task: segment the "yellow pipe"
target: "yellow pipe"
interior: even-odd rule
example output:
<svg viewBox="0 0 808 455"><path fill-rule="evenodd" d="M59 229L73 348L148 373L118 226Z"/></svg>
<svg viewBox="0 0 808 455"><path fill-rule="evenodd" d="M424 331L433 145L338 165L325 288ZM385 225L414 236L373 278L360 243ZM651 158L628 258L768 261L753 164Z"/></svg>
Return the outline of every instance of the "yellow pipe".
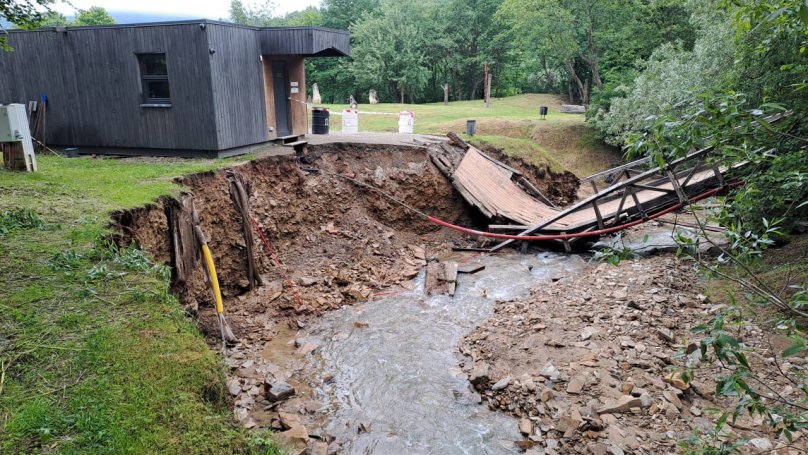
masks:
<svg viewBox="0 0 808 455"><path fill-rule="evenodd" d="M210 250L207 244L203 242L202 247L203 255L206 263L214 293L216 310L219 315L223 315L223 303L216 270Z"/></svg>

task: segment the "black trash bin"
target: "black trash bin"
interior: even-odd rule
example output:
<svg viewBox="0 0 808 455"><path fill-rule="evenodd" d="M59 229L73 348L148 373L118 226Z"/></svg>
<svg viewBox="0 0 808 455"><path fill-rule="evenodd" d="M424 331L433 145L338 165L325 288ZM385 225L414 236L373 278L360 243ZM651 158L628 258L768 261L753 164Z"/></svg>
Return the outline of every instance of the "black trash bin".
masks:
<svg viewBox="0 0 808 455"><path fill-rule="evenodd" d="M466 132L469 136L473 136L476 132L476 120L467 120L466 125Z"/></svg>
<svg viewBox="0 0 808 455"><path fill-rule="evenodd" d="M329 124L330 114L327 108L322 108L316 107L312 109L312 134L329 134Z"/></svg>
<svg viewBox="0 0 808 455"><path fill-rule="evenodd" d="M543 119L545 119L548 113L548 107L546 106L541 106L540 109L540 117Z"/></svg>

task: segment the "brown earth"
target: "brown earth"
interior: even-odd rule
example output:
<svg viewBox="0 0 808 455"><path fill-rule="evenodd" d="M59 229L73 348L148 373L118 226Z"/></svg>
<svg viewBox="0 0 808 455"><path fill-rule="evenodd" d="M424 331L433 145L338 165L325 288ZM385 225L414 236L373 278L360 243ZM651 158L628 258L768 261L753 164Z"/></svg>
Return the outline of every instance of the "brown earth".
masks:
<svg viewBox="0 0 808 455"><path fill-rule="evenodd" d="M552 202L558 206L565 206L574 202L580 186L580 179L567 170L561 173L553 173L547 165L543 166L538 166L527 161L521 157L508 155L504 151L489 144L481 144L482 150L487 154L495 159L506 163L520 172L532 182L540 182L537 186L540 191ZM547 179L548 175L552 176L551 179Z"/></svg>
<svg viewBox="0 0 808 455"><path fill-rule="evenodd" d="M727 305L713 302L704 295L693 264L668 256L623 261L617 268L606 264L593 265L574 276L556 277L532 290L529 298L497 303L494 316L464 338L459 349L465 357L464 370L489 407L517 416L526 439L520 444L532 454L577 453L595 454L646 453L679 453L677 442L691 435L695 429L710 430L719 416L709 409L731 410L737 402L714 394L716 377L725 373L708 364L699 365L697 348L692 356L676 356L677 351L692 352L699 340L689 331ZM759 372L766 386L797 402L801 393L782 376L774 373L773 364L782 348L760 321L749 315L732 333L754 351L748 354L753 369ZM806 453L808 436L799 431L791 445L768 430L761 417L744 416L728 426L721 436L724 441L749 440L741 449L745 453L771 452L786 454ZM686 359L695 364L695 378L689 385L669 379L672 372L682 368ZM797 357L776 362L794 375L804 374L808 359ZM769 402L776 397L771 393L763 394Z"/></svg>
<svg viewBox="0 0 808 455"><path fill-rule="evenodd" d="M266 337L266 322L274 319L312 315L371 297L373 293L408 282L425 262L424 248L439 252L450 248L461 236L451 231L441 230L409 210L370 190L362 188L334 174L342 174L384 190L409 206L453 223L471 226L464 203L442 174L430 162L424 149L404 146L337 143L310 147L314 162L303 166L292 156L267 157L234 167L247 185L254 218L258 221L287 271L304 305L298 305L291 290L267 254L259 235L254 235L252 248L264 286L250 291L247 273L247 258L240 217L231 202L225 170L212 171L188 176L178 180L192 195L219 274L228 319L236 334L258 339ZM167 215L173 199L164 197L152 206L119 213L112 218L120 231L119 243L124 245L134 241L160 262L172 265L172 242ZM203 268L197 266L183 283L175 279L173 290L188 309L198 313L201 326L213 343L218 338L218 330L209 290L204 281ZM556 193L569 198L574 192L567 175L532 173L541 188L551 188L558 182Z"/></svg>

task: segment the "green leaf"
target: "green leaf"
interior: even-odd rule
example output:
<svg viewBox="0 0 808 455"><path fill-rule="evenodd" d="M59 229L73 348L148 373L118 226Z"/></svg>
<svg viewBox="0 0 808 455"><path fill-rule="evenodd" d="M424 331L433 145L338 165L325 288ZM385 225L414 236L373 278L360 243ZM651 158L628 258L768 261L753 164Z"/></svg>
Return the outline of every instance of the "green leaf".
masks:
<svg viewBox="0 0 808 455"><path fill-rule="evenodd" d="M799 14L800 18L805 25L808 25L808 4L804 3L802 4L800 8Z"/></svg>
<svg viewBox="0 0 808 455"><path fill-rule="evenodd" d="M740 352L734 352L734 356L738 361L738 363L748 369L752 369L751 368L744 354Z"/></svg>
<svg viewBox="0 0 808 455"><path fill-rule="evenodd" d="M782 354L783 357L790 357L798 354L802 352L806 349L805 345L802 343L797 343L785 349Z"/></svg>

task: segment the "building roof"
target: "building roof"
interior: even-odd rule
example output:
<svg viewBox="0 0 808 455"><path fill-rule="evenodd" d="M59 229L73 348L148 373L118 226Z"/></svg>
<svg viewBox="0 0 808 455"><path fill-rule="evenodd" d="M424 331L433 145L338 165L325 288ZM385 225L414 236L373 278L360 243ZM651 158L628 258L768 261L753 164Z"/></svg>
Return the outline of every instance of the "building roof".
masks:
<svg viewBox="0 0 808 455"><path fill-rule="evenodd" d="M197 25L204 28L209 25L253 30L258 33L264 55L297 55L317 57L338 56L350 56L350 35L348 31L316 26L258 27L207 19L197 20L188 20L123 24L83 26L67 26L47 27L35 30L22 30L16 29L8 30L9 33L80 32L98 30Z"/></svg>

